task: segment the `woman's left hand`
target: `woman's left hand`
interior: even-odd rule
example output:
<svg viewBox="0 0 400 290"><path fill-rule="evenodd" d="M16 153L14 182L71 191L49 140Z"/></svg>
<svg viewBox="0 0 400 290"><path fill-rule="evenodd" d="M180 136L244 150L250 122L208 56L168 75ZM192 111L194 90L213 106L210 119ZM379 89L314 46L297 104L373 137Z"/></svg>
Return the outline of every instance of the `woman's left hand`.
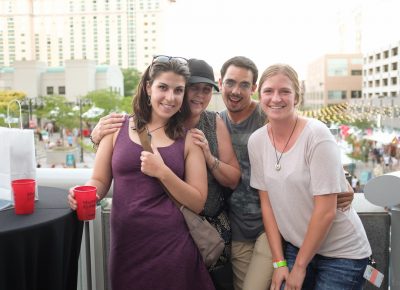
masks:
<svg viewBox="0 0 400 290"><path fill-rule="evenodd" d="M142 151L141 154L140 158L141 162L141 170L144 174L161 179L162 174L162 170L165 166L165 164L161 156L156 147L151 144L153 151L153 153L146 151Z"/></svg>
<svg viewBox="0 0 400 290"><path fill-rule="evenodd" d="M206 159L211 156L212 158L211 154L207 138L205 136L204 132L198 129L194 128L190 130L191 135L193 139L194 144L198 145L202 150Z"/></svg>
<svg viewBox="0 0 400 290"><path fill-rule="evenodd" d="M304 281L306 273L306 269L298 266L295 264L293 268L289 274L288 278L286 280L285 290L300 290L302 289L302 285Z"/></svg>

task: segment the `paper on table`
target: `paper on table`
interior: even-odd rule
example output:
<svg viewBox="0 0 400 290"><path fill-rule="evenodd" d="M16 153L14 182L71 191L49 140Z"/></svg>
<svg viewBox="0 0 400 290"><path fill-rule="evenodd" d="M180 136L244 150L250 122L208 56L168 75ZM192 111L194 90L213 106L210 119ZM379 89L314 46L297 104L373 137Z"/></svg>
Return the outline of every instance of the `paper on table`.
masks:
<svg viewBox="0 0 400 290"><path fill-rule="evenodd" d="M13 208L13 203L11 201L7 200L0 199L0 211L8 209Z"/></svg>

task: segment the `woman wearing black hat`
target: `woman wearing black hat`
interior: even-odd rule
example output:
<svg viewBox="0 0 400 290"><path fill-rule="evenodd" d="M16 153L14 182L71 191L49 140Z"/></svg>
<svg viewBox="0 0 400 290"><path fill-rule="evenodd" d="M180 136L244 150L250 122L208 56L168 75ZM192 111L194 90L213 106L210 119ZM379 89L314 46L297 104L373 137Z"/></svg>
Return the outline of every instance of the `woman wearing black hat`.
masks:
<svg viewBox="0 0 400 290"><path fill-rule="evenodd" d="M213 88L220 91L214 79L213 68L203 60L191 59L188 62L191 75L188 81L187 93L188 97L188 101L191 113L185 123L186 128L191 128L192 136L196 139L195 143L202 148L207 165L208 171L208 195L203 213L202 213L213 226L219 231L225 242L225 249L216 264L212 266L209 270L214 282L216 289L233 289L232 282L232 272L230 263L231 241L231 230L227 210L227 206L224 187L234 189L238 184L240 177L240 171L238 162L232 146L230 134L223 120L219 117L218 113L206 110L212 97L212 92Z"/></svg>

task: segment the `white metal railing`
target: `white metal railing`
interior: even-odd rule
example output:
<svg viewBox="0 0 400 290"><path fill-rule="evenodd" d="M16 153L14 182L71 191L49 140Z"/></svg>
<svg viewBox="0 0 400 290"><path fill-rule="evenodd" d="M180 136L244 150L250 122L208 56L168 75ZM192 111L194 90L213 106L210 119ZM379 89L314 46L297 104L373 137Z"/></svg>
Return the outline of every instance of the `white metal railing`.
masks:
<svg viewBox="0 0 400 290"><path fill-rule="evenodd" d="M67 169L65 168L37 168L37 175L36 179L39 186L44 186L55 187L59 188L68 189L76 185L81 185L90 179L92 173L92 169L86 168Z"/></svg>
<svg viewBox="0 0 400 290"><path fill-rule="evenodd" d="M37 174L36 178L38 186L44 186L55 187L64 189L68 189L74 186L78 185L82 185L86 183L90 178L92 174L92 168L37 168ZM112 185L107 196L107 197L112 196Z"/></svg>

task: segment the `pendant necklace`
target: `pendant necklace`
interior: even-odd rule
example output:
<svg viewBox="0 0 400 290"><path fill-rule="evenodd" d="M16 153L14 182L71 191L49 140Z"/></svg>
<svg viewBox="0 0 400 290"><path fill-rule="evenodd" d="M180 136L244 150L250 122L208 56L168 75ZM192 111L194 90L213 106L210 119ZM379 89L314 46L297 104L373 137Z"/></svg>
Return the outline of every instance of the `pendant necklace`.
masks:
<svg viewBox="0 0 400 290"><path fill-rule="evenodd" d="M147 126L145 127L147 132L148 137L150 140L151 142L152 136L151 132L152 133L160 129L165 127L167 124L165 124L152 130L149 130Z"/></svg>
<svg viewBox="0 0 400 290"><path fill-rule="evenodd" d="M274 148L275 150L276 160L275 169L276 171L280 171L281 169L281 165L280 161L287 146L293 134L297 124L298 118L298 116L296 116L296 120L294 126L288 139L279 157L278 159L278 157L277 150L275 144L273 130L271 125L271 133L273 141Z"/></svg>
<svg viewBox="0 0 400 290"><path fill-rule="evenodd" d="M152 134L150 134L160 129L165 127L168 124L165 124L152 130L149 130L147 126L145 126L146 131L149 139L151 142ZM131 128L132 130L136 130L136 128L132 127Z"/></svg>

